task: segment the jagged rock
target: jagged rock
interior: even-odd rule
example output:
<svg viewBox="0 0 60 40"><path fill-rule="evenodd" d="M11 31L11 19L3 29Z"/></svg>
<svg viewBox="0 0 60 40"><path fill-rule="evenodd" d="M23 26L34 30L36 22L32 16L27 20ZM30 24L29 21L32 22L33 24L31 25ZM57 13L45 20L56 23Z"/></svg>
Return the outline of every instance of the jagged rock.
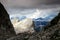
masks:
<svg viewBox="0 0 60 40"><path fill-rule="evenodd" d="M51 23L51 26L55 25L59 22L60 16L60 12L55 18L54 17L50 23Z"/></svg>
<svg viewBox="0 0 60 40"><path fill-rule="evenodd" d="M45 27L45 29L46 29L57 24L59 22L60 18L60 12L56 17L51 20L50 24Z"/></svg>
<svg viewBox="0 0 60 40"><path fill-rule="evenodd" d="M2 4L0 2L0 40L6 40L6 39L11 37L15 35L15 32L12 24L10 20L9 15Z"/></svg>
<svg viewBox="0 0 60 40"><path fill-rule="evenodd" d="M57 25L52 26L44 31L40 32L42 33L37 33L37 35L33 36L32 36L28 39L31 40L35 38L36 38L39 40L54 40L60 39L60 33L59 35L60 28L60 24L55 24ZM58 36L57 37L57 35L58 35ZM37 38L37 37L38 37L39 38ZM55 37L55 38L54 39L54 37ZM56 38L57 38L58 39L56 39Z"/></svg>

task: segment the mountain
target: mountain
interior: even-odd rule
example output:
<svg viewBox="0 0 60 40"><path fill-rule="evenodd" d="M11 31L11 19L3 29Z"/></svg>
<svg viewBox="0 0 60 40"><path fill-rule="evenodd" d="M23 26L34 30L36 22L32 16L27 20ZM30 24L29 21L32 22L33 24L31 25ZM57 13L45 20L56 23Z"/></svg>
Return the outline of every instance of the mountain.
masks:
<svg viewBox="0 0 60 40"><path fill-rule="evenodd" d="M25 16L12 16L10 19L12 20L16 18L16 19L21 20L25 19L27 17Z"/></svg>

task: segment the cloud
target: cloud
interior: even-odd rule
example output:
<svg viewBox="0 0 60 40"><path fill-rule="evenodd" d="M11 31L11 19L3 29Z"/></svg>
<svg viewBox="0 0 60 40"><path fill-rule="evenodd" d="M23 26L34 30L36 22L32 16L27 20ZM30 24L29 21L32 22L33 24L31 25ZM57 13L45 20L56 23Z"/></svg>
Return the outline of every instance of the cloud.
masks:
<svg viewBox="0 0 60 40"><path fill-rule="evenodd" d="M33 7L40 6L44 4L45 5L49 5L56 4L60 4L60 0L0 0L2 3L3 4L5 5L3 6L10 7Z"/></svg>
<svg viewBox="0 0 60 40"><path fill-rule="evenodd" d="M42 18L48 17L46 16L53 15L55 16L60 12L54 9L42 10L36 9L36 11L32 14L26 16L29 18L36 18L34 19L39 18L41 17Z"/></svg>
<svg viewBox="0 0 60 40"><path fill-rule="evenodd" d="M42 17L44 16L45 17L49 14L53 14L51 13L55 14L56 11L56 13L59 12L60 9L48 9L44 10L36 9L32 10L34 9L26 10L21 10L23 11L19 10L14 10L16 9L13 10L11 9L7 12L12 16L26 16L31 18Z"/></svg>

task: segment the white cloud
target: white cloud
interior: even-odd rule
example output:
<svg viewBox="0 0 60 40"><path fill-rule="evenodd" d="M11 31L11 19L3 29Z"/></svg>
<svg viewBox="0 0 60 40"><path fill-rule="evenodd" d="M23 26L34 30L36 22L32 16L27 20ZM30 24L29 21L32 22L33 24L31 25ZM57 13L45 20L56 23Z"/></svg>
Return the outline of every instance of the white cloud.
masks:
<svg viewBox="0 0 60 40"><path fill-rule="evenodd" d="M58 13L58 11L54 9L42 10L36 9L36 13L35 11L34 13L26 16L29 18L37 18L41 17L44 18L50 15L57 15Z"/></svg>
<svg viewBox="0 0 60 40"><path fill-rule="evenodd" d="M19 17L23 16L27 16L27 18L37 18L41 17L44 18L52 14L53 16L53 14L56 15L58 15L55 13L58 13L60 9L60 8L55 8L57 9L54 8L52 9L43 9L45 10L41 9L43 10L37 9L11 9L7 10L10 15L10 17L17 16Z"/></svg>

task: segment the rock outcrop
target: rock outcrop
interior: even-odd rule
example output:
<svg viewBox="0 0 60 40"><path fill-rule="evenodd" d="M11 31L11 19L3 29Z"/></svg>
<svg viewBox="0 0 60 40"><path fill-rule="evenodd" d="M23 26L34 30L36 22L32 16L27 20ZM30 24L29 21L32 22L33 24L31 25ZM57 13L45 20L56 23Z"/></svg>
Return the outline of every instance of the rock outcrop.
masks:
<svg viewBox="0 0 60 40"><path fill-rule="evenodd" d="M51 20L50 24L45 27L45 29L46 29L57 24L60 20L60 12L56 17Z"/></svg>
<svg viewBox="0 0 60 40"><path fill-rule="evenodd" d="M10 20L9 15L2 4L0 2L0 40L6 40L6 39L11 37L15 35L15 32L12 24Z"/></svg>
<svg viewBox="0 0 60 40"><path fill-rule="evenodd" d="M54 18L53 18L51 22L51 26L56 25L59 21L60 17L60 13Z"/></svg>

